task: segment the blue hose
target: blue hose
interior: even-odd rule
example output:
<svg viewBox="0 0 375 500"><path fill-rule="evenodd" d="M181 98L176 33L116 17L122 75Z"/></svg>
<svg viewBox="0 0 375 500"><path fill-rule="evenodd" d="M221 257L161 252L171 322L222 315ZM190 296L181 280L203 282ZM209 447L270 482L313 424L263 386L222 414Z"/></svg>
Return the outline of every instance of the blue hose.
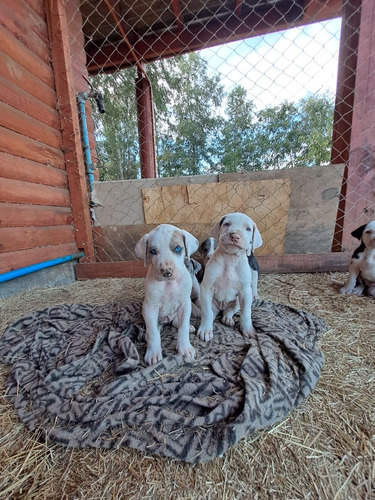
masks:
<svg viewBox="0 0 375 500"><path fill-rule="evenodd" d="M10 271L0 275L0 283L14 279L43 269L74 260L84 257L84 253L80 251L80 253L68 255L64 257L61 257L28 266L18 269Z"/></svg>
<svg viewBox="0 0 375 500"><path fill-rule="evenodd" d="M79 110L79 116L81 128L82 136L82 144L84 152L85 162L88 174L90 191L91 193L93 189L94 177L94 173L92 168L92 164L87 125L87 120L85 110L85 102L88 96L84 93L80 93L77 95L77 99Z"/></svg>

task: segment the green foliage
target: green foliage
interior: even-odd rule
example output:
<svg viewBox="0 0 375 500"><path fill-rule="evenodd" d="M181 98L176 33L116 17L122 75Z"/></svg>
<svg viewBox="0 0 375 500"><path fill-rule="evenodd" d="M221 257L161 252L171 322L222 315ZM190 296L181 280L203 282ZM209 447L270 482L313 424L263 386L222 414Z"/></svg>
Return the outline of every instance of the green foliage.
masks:
<svg viewBox="0 0 375 500"><path fill-rule="evenodd" d="M151 82L153 93L158 174L164 176L193 175L210 172L231 172L298 167L328 164L330 160L331 139L334 103L333 96L328 94L310 95L297 102L286 102L257 111L253 102L247 98L246 89L238 85L227 94L220 82L220 75L209 76L206 60L195 53L185 55L148 64L146 70ZM112 75L99 75L93 78L92 85L103 93L106 111L103 116L94 111L94 119L101 180L128 179L139 177L139 150L135 88L136 70L132 68Z"/></svg>

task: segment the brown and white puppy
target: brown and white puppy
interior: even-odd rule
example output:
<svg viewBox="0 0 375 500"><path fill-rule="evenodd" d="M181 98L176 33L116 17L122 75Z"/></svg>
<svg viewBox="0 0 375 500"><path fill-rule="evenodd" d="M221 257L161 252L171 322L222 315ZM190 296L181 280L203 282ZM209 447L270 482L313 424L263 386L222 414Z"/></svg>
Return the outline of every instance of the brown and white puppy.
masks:
<svg viewBox="0 0 375 500"><path fill-rule="evenodd" d="M190 327L192 278L184 263L185 258L189 259L191 254L198 248L199 241L188 232L168 224L161 224L142 237L135 247L136 256L146 259L150 257L151 263L145 281L145 295L142 308L142 312L146 327L146 336L147 346L145 361L148 365L153 365L162 359L161 340L160 333L163 325L171 323L177 330L177 350L179 354L186 355L194 358L195 352L190 342L189 331L194 331L194 327Z"/></svg>
<svg viewBox="0 0 375 500"><path fill-rule="evenodd" d="M199 283L201 283L203 279L205 267L208 261L213 254L218 245L216 241L213 237L209 237L200 244L198 251L200 258L200 262L202 266L200 270L197 273L197 278Z"/></svg>
<svg viewBox="0 0 375 500"><path fill-rule="evenodd" d="M354 251L349 268L349 275L346 284L341 290L341 294L351 294L360 295L363 293L375 297L375 220L361 226L352 232L352 236L362 241L361 242L360 246Z"/></svg>
<svg viewBox="0 0 375 500"><path fill-rule="evenodd" d="M203 280L201 284L201 323L197 334L202 340L209 341L213 336L213 321L220 311L224 312L221 321L228 326L234 326L233 315L241 309L240 328L244 336L249 337L254 331L251 318L252 293L252 270L247 259L254 250L262 245L261 236L254 222L247 215L240 213L230 213L223 217L211 230L211 234L218 242L218 247L207 263Z"/></svg>

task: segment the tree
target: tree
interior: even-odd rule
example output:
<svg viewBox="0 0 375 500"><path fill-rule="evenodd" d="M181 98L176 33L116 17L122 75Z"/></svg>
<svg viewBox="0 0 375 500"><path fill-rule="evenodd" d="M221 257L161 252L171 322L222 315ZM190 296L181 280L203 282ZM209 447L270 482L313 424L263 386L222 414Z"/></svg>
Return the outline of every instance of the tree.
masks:
<svg viewBox="0 0 375 500"><path fill-rule="evenodd" d="M226 116L222 129L220 171L231 172L254 170L257 166L254 169L255 148L254 139L255 125L254 121L255 115L253 102L246 99L246 90L242 87L238 85L227 95Z"/></svg>

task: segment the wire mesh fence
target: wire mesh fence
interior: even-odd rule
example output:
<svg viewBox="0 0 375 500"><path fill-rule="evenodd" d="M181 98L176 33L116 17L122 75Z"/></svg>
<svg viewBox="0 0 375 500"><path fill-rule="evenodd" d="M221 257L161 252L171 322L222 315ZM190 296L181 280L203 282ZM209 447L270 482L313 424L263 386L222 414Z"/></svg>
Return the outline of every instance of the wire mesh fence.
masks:
<svg viewBox="0 0 375 500"><path fill-rule="evenodd" d="M244 212L257 223L263 238L259 255L329 253L335 245L342 251L340 233L344 225L348 184L346 168L349 158L354 92L353 78L358 48L360 4L356 2L281 0L168 0L153 1L111 0L86 0L79 2L90 87L103 96L105 114L92 103L92 115L95 143L92 148L93 157L97 162L92 197L94 218L93 231L97 262L133 260L135 242L158 223L169 223L188 230L201 241L209 236L211 226L227 212ZM373 219L372 182L368 181L369 198L361 218Z"/></svg>

